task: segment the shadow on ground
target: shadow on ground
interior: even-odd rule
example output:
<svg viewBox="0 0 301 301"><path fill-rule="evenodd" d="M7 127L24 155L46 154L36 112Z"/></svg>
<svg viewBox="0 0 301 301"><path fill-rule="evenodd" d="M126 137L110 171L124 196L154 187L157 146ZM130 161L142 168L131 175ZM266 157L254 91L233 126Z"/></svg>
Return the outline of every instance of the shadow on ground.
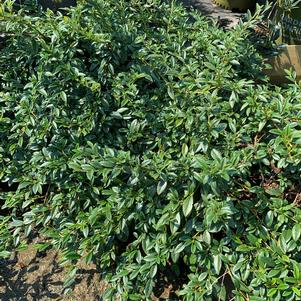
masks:
<svg viewBox="0 0 301 301"><path fill-rule="evenodd" d="M93 264L88 266L81 261L78 266L78 276L71 295L63 295L63 282L66 271L58 264L58 253L54 250L49 250L41 257L32 246L29 249L18 254L9 260L0 260L0 301L44 301L48 300L77 301L97 301L105 288L105 284L101 281L99 272Z"/></svg>

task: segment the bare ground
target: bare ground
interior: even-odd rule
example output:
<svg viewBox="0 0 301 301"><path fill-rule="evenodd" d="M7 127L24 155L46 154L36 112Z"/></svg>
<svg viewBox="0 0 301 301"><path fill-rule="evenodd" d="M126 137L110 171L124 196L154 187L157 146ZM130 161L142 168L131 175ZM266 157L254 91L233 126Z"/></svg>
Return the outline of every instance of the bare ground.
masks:
<svg viewBox="0 0 301 301"><path fill-rule="evenodd" d="M41 254L37 253L36 249L31 246L27 250L17 253L11 259L0 261L0 301L44 301L48 300L63 301L97 301L105 288L105 283L101 281L99 272L93 264L87 265L81 261L78 265L78 274L72 295L63 295L63 287L64 277L66 273L65 269L59 265L59 257L58 252L53 249Z"/></svg>

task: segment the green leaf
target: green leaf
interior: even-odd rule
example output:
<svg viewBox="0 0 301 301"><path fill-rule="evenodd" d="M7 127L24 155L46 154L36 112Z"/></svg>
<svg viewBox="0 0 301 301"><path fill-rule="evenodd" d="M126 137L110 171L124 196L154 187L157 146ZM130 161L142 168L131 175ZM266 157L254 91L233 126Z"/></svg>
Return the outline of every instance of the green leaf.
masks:
<svg viewBox="0 0 301 301"><path fill-rule="evenodd" d="M171 222L170 227L172 235L173 234L179 229L181 222L181 216L179 212L178 212L175 217L175 219Z"/></svg>
<svg viewBox="0 0 301 301"><path fill-rule="evenodd" d="M242 244L243 245L239 245L236 249L236 251L241 252L248 252L255 249L255 247L250 246Z"/></svg>
<svg viewBox="0 0 301 301"><path fill-rule="evenodd" d="M271 210L269 211L268 212L265 218L266 225L269 227L271 227L273 223L274 219L274 215L272 211Z"/></svg>
<svg viewBox="0 0 301 301"><path fill-rule="evenodd" d="M60 91L60 96L63 101L66 102L67 102L67 96L65 92L63 90L61 93Z"/></svg>
<svg viewBox="0 0 301 301"><path fill-rule="evenodd" d="M278 289L276 288L272 288L268 290L268 294L266 295L269 297L273 297L276 293L277 295Z"/></svg>
<svg viewBox="0 0 301 301"><path fill-rule="evenodd" d="M183 208L182 206L183 212L185 217L189 216L190 212L191 213L193 206L193 195L189 195L189 196L185 198L183 204Z"/></svg>
<svg viewBox="0 0 301 301"><path fill-rule="evenodd" d="M221 270L222 263L220 255L213 255L213 265L216 273L218 276Z"/></svg>
<svg viewBox="0 0 301 301"><path fill-rule="evenodd" d="M0 251L0 258L9 258L11 254L11 252L7 251Z"/></svg>
<svg viewBox="0 0 301 301"><path fill-rule="evenodd" d="M282 283L278 285L277 289L280 290L285 290L289 288L289 285L285 283Z"/></svg>
<svg viewBox="0 0 301 301"><path fill-rule="evenodd" d="M92 170L90 170L86 172L87 178L91 181L93 179L94 171Z"/></svg>
<svg viewBox="0 0 301 301"><path fill-rule="evenodd" d="M81 165L76 162L69 162L68 165L70 168L76 171L82 171Z"/></svg>
<svg viewBox="0 0 301 301"><path fill-rule="evenodd" d="M151 295L153 287L153 283L152 279L149 279L146 283L144 290L144 292L147 297Z"/></svg>
<svg viewBox="0 0 301 301"><path fill-rule="evenodd" d="M28 182L21 182L18 187L18 189L21 189L26 187L30 185L32 183Z"/></svg>
<svg viewBox="0 0 301 301"><path fill-rule="evenodd" d="M184 143L182 146L182 152L183 156L186 156L188 152L188 150L189 150L187 145Z"/></svg>
<svg viewBox="0 0 301 301"><path fill-rule="evenodd" d="M157 194L160 195L164 192L167 186L167 182L165 181L160 181L157 185Z"/></svg>
<svg viewBox="0 0 301 301"><path fill-rule="evenodd" d="M280 272L280 270L273 269L271 270L270 271L267 276L269 278L273 278L279 274Z"/></svg>
<svg viewBox="0 0 301 301"><path fill-rule="evenodd" d="M182 243L178 245L177 246L174 251L175 254L181 253L185 248L185 244Z"/></svg>
<svg viewBox="0 0 301 301"><path fill-rule="evenodd" d="M150 271L150 277L153 278L154 278L157 273L157 265L155 265L157 264L153 265Z"/></svg>
<svg viewBox="0 0 301 301"><path fill-rule="evenodd" d="M129 296L129 300L136 301L141 301L142 300L142 296L139 294L130 294Z"/></svg>
<svg viewBox="0 0 301 301"><path fill-rule="evenodd" d="M293 272L294 276L296 279L300 279L300 271L299 264L297 262L293 262Z"/></svg>
<svg viewBox="0 0 301 301"><path fill-rule="evenodd" d="M300 238L301 232L301 224L297 224L293 226L292 231L292 237L294 241L296 241Z"/></svg>
<svg viewBox="0 0 301 301"><path fill-rule="evenodd" d="M89 227L87 226L85 226L82 231L85 238L87 238L89 233Z"/></svg>
<svg viewBox="0 0 301 301"><path fill-rule="evenodd" d="M168 87L167 90L169 97L173 100L175 100L175 95L173 89L170 87Z"/></svg>
<svg viewBox="0 0 301 301"><path fill-rule="evenodd" d="M207 243L207 245L210 245L211 243L211 236L209 232L210 231L205 230L207 231L204 231L203 236L203 241Z"/></svg>
<svg viewBox="0 0 301 301"><path fill-rule="evenodd" d="M213 148L211 152L211 156L214 160L218 161L222 160L222 156L220 152L218 150L214 149Z"/></svg>
<svg viewBox="0 0 301 301"><path fill-rule="evenodd" d="M48 95L45 89L43 88L42 87L39 91L43 96L47 97Z"/></svg>
<svg viewBox="0 0 301 301"><path fill-rule="evenodd" d="M230 63L233 65L240 65L239 61L238 61L234 59L233 60L232 59Z"/></svg>
<svg viewBox="0 0 301 301"><path fill-rule="evenodd" d="M296 287L292 287L292 291L299 297L301 296L301 292L300 289Z"/></svg>
<svg viewBox="0 0 301 301"><path fill-rule="evenodd" d="M260 121L258 127L258 132L261 132L266 124L266 121Z"/></svg>

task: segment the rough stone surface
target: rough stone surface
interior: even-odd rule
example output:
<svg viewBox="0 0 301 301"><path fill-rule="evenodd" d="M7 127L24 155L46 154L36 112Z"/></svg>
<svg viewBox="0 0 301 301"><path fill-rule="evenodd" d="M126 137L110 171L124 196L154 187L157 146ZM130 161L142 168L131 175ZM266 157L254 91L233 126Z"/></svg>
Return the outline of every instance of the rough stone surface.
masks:
<svg viewBox="0 0 301 301"><path fill-rule="evenodd" d="M234 12L224 9L216 5L210 0L184 0L180 2L183 2L186 7L190 7L195 9L199 11L203 14L213 19L219 20L222 25L226 27L231 27L238 23L239 20L243 14L242 13Z"/></svg>

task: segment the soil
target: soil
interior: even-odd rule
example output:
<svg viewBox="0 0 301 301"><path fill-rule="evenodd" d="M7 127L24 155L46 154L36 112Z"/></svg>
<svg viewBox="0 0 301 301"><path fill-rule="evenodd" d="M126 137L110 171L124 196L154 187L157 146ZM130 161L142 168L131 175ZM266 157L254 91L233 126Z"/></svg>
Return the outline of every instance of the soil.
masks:
<svg viewBox="0 0 301 301"><path fill-rule="evenodd" d="M17 253L7 260L0 260L0 301L7 301L98 301L107 284L100 280L100 273L94 264L87 265L82 262L78 264L79 271L73 291L70 295L63 295L63 283L66 270L59 265L59 256L58 252L54 250L50 250L42 254L38 253L31 245L28 250ZM225 10L212 4L210 0L183 0L184 6L196 9L211 18L219 20L220 24L226 27L230 27L236 24L241 16L241 14ZM174 289L172 285L163 287L158 294L161 298L152 298L155 300L169 299Z"/></svg>
<svg viewBox="0 0 301 301"><path fill-rule="evenodd" d="M106 286L104 282L100 280L100 273L93 264L87 265L83 262L78 263L78 275L72 293L68 295L64 294L63 284L66 270L59 265L59 255L57 251L52 249L44 253L37 253L37 250L31 246L26 250L15 254L8 260L0 260L0 301L45 301L49 300L62 301L98 301Z"/></svg>

